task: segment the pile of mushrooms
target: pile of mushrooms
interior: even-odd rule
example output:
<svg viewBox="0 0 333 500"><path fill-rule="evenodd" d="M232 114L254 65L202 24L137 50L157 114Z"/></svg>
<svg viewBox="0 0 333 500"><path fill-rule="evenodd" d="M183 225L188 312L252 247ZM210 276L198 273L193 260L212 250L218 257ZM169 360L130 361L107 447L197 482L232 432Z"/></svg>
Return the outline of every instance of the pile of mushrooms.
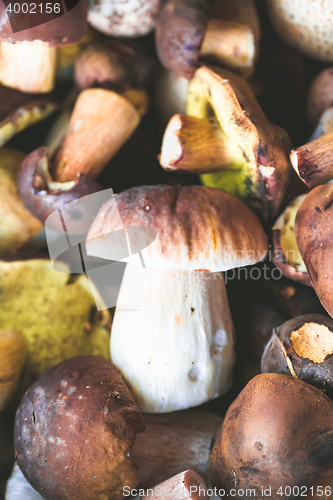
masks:
<svg viewBox="0 0 333 500"><path fill-rule="evenodd" d="M120 500L126 497L174 500L271 498L285 500L301 496L329 499L332 495L333 375L333 251L333 170L331 162L333 148L332 7L329 0L318 1L252 0L71 0L36 5L0 1L0 500ZM36 6L36 14L25 12L25 5Z"/></svg>

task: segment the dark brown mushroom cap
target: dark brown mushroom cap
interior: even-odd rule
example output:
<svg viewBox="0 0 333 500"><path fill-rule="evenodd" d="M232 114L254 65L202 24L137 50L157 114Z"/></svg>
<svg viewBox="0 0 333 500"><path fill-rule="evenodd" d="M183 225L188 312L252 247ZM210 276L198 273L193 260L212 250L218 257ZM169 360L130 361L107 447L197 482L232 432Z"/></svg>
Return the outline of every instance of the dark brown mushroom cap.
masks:
<svg viewBox="0 0 333 500"><path fill-rule="evenodd" d="M24 13L20 10L19 14L12 13L10 18L13 25L17 26L19 31L13 32L6 9L5 0L0 0L0 41L12 43L19 42L31 42L38 40L43 42L50 46L59 46L72 44L78 42L84 37L86 30L86 26L87 8L85 0L67 0L66 5L68 10L61 15L53 13L49 14L41 11L37 5L36 14ZM62 9L62 2L60 4Z"/></svg>
<svg viewBox="0 0 333 500"><path fill-rule="evenodd" d="M233 268L256 263L265 258L267 251L267 239L260 222L254 212L238 199L218 189L200 186L178 186L158 185L135 187L123 192L116 196L117 207L124 227L133 226L138 228L136 234L132 232L133 239L138 239L138 247L145 248L147 259L147 267L189 270L224 271ZM110 200L102 206L88 233L86 245L88 254L107 259L109 258L108 234L123 228L119 224L119 217L115 217L114 201ZM159 245L140 245L139 241L142 236L141 226L151 227L156 230L159 238Z"/></svg>
<svg viewBox="0 0 333 500"><path fill-rule="evenodd" d="M15 421L14 442L17 463L25 476L32 485L45 499L54 500L61 498L70 498L74 500L81 500L88 497L101 500L122 498L122 490L125 485L135 487L138 481L138 469L131 457L131 451L135 437L145 429L144 420L131 394L115 366L99 356L81 356L64 361L44 373L26 392L18 408Z"/></svg>
<svg viewBox="0 0 333 500"><path fill-rule="evenodd" d="M298 247L308 272L309 277L316 292L322 304L331 317L333 317L333 264L332 260L333 250L333 183L324 184L316 187L309 192L298 210L295 221L295 234Z"/></svg>
<svg viewBox="0 0 333 500"><path fill-rule="evenodd" d="M21 166L17 178L18 190L24 206L36 217L44 223L51 213L63 207L69 203L89 195L103 190L102 186L98 183L81 174L69 185L67 189L50 190L44 180L45 170L48 166L48 148L43 147L34 151L27 156ZM80 204L80 213L73 213L71 218L71 211L67 211L66 224L67 230L73 234L80 233L86 233L96 214L102 202L96 206L91 201L87 206L86 212L82 211L83 206ZM62 232L63 228L57 225L54 229Z"/></svg>
<svg viewBox="0 0 333 500"><path fill-rule="evenodd" d="M200 49L205 35L208 21L207 4L207 0L168 0L162 7L159 14L156 29L156 48L159 59L163 66L180 76L191 78L197 66Z"/></svg>
<svg viewBox="0 0 333 500"><path fill-rule="evenodd" d="M309 488L324 471L333 469L333 402L316 388L298 379L280 374L261 374L251 380L228 409L223 423L216 436L210 458L210 476L213 486L229 491L237 485L237 492L241 489L255 489L255 496L258 500L267 498L262 492L262 488L272 488L272 498L287 500L288 496L287 486L305 486ZM276 493L281 486L281 497ZM245 497L235 496L237 499Z"/></svg>

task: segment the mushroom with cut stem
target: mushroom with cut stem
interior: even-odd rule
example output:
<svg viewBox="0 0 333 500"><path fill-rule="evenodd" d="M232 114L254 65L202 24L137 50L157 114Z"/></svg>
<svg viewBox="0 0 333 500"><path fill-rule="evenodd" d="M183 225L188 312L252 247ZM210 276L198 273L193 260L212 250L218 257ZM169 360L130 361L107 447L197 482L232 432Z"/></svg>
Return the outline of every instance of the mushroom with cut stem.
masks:
<svg viewBox="0 0 333 500"><path fill-rule="evenodd" d="M132 238L142 248L141 255L145 266L157 274L162 273L163 282L148 294L142 296L142 267L130 265L125 270L118 298L111 336L111 358L122 374L142 411L164 413L199 405L226 392L231 385L234 360L234 331L228 303L222 271L264 260L267 252L267 239L257 216L239 200L220 190L199 186L174 187L161 185L132 188L119 194L115 199L119 215L111 207L112 200L103 205L88 233L86 244L87 254L110 260L111 245L108 241L108 234L128 226L135 226ZM144 226L157 230L158 239L147 247L144 243L145 233L140 232ZM131 311L125 313L119 306L128 302ZM124 226L119 227L119 219Z"/></svg>
<svg viewBox="0 0 333 500"><path fill-rule="evenodd" d="M151 499L156 499L161 497L162 494L165 500L209 500L208 489L206 482L195 470L188 470L174 476L151 488L147 492L146 498Z"/></svg>
<svg viewBox="0 0 333 500"><path fill-rule="evenodd" d="M132 37L143 36L152 31L155 26L157 13L161 4L161 0L129 0L125 2L121 0L88 0L88 21L93 28L107 35L118 37Z"/></svg>
<svg viewBox="0 0 333 500"><path fill-rule="evenodd" d="M71 116L66 134L59 147L52 158L48 158L48 148L40 148L29 155L22 164L18 178L18 186L23 203L37 217L44 222L51 212L70 202L82 197L102 190L101 186L94 180L109 161L129 138L139 124L140 116L132 104L125 98L112 91L104 89L87 89L80 93ZM88 212L92 209L91 205L86 216L93 220L95 214Z"/></svg>
<svg viewBox="0 0 333 500"><path fill-rule="evenodd" d="M248 24L244 24L233 21L218 19L208 19L208 2L204 0L167 0L160 10L156 28L156 47L159 58L164 67L183 77L191 78L197 66L199 58L215 63L225 65L237 71L247 71L253 67L256 55L256 44L253 30Z"/></svg>
<svg viewBox="0 0 333 500"><path fill-rule="evenodd" d="M36 93L46 93L52 91L55 85L56 63L56 47L59 46L72 44L79 41L84 37L86 29L86 16L87 10L84 0L79 0L75 6L66 12L59 6L61 11L57 14L55 10L52 14L43 13L42 9L38 5L35 15L24 13L22 8L18 14L14 12L8 13L5 2L0 2L0 82L4 85L17 89L23 92ZM30 26L29 22L33 16L34 25ZM12 27L15 22L16 30L14 33Z"/></svg>
<svg viewBox="0 0 333 500"><path fill-rule="evenodd" d="M284 130L268 121L246 82L235 74L221 68L201 66L195 73L190 83L187 104L187 116L175 115L170 121L164 135L160 163L165 169L201 173L203 184L220 188L238 197L253 208L265 221L269 221L278 214L286 193L290 175L288 154L290 150L290 141L288 135Z"/></svg>

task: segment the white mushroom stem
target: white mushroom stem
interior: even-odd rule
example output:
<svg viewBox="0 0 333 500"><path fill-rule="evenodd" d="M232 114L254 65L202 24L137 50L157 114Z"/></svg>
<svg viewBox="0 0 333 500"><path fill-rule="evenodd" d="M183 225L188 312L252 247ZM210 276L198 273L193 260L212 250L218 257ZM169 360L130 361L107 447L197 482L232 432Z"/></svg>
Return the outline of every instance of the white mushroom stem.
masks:
<svg viewBox="0 0 333 500"><path fill-rule="evenodd" d="M151 413L170 412L199 405L223 394L230 388L235 357L234 342L234 329L229 307L222 273L210 273L195 271L166 270L161 284L149 293L141 297L142 280L139 266L127 266L122 281L117 303L128 305L116 308L111 335L111 359L120 371L132 393L141 411ZM129 303L129 297L138 297Z"/></svg>
<svg viewBox="0 0 333 500"><path fill-rule="evenodd" d="M313 141L324 135L328 134L333 132L333 107L329 107L323 112L317 125L314 131L309 139L309 142Z"/></svg>
<svg viewBox="0 0 333 500"><path fill-rule="evenodd" d="M207 29L200 52L200 58L238 70L253 68L256 52L256 46L254 34L252 28L248 25L230 21L226 21L219 19L210 19L208 23Z"/></svg>
<svg viewBox="0 0 333 500"><path fill-rule="evenodd" d="M14 44L5 42L1 42L0 47L0 81L2 85L14 88L23 92L30 93L47 93L52 91L55 85L56 63L56 47L50 47L46 44L38 40L33 42L18 42Z"/></svg>
<svg viewBox="0 0 333 500"><path fill-rule="evenodd" d="M171 119L165 131L163 139L161 153L159 161L162 167L169 171L180 171L198 174L224 170L240 169L244 162L244 158L241 149L223 133L216 119L202 119L186 115L175 114Z"/></svg>
<svg viewBox="0 0 333 500"><path fill-rule="evenodd" d="M166 71L158 81L156 85L155 100L155 104L160 116L162 124L164 130L172 116L177 113L185 114L189 80L170 71Z"/></svg>
<svg viewBox="0 0 333 500"><path fill-rule="evenodd" d="M148 490L145 498L153 499L162 498L165 500L208 500L209 498L207 492L208 488L205 481L198 473L193 470L188 470L172 477Z"/></svg>
<svg viewBox="0 0 333 500"><path fill-rule="evenodd" d="M144 414L146 430L136 438L132 451L132 457L139 469L139 488L147 488L153 484L158 483L186 469L194 469L208 481L209 475L209 457L211 445L218 427L222 424L223 418L215 413L205 410L190 409L166 414Z"/></svg>

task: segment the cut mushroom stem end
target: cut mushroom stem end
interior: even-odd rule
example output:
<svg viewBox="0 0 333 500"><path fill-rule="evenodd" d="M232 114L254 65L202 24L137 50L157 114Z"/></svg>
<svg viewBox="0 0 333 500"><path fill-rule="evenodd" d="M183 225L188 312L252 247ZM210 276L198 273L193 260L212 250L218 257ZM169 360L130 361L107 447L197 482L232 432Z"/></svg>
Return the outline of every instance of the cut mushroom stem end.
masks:
<svg viewBox="0 0 333 500"><path fill-rule="evenodd" d="M34 42L18 42L14 44L5 42L1 42L0 49L0 82L5 86L14 88L23 92L32 93L47 93L52 91L55 85L56 63L56 49L38 40Z"/></svg>
<svg viewBox="0 0 333 500"><path fill-rule="evenodd" d="M161 496L166 500L208 500L209 496L207 493L208 488L205 481L198 473L193 470L187 470L168 479L156 486L148 490L146 497L150 499L161 498Z"/></svg>
<svg viewBox="0 0 333 500"><path fill-rule="evenodd" d="M216 119L202 119L185 115L176 114L171 119L166 129L163 140L160 158L160 163L163 168L169 171L190 172L196 174L200 174L217 171L239 169L244 163L244 158L239 147L236 145L224 135Z"/></svg>

